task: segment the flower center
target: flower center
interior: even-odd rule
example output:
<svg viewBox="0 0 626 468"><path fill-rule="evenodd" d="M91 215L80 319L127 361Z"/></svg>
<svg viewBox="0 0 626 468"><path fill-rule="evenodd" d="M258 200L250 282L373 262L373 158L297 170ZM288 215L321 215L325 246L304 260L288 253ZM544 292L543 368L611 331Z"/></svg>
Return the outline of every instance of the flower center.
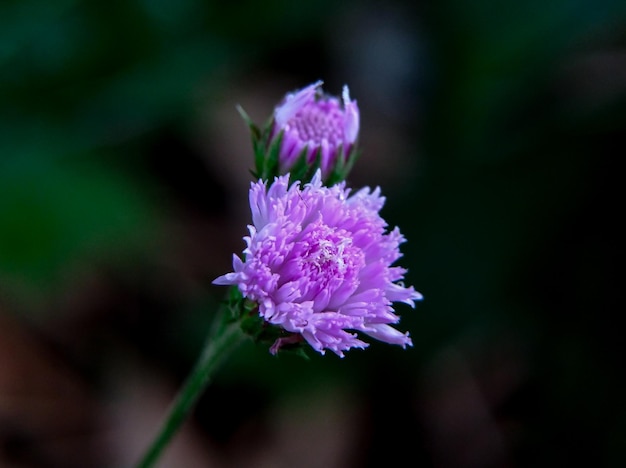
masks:
<svg viewBox="0 0 626 468"><path fill-rule="evenodd" d="M345 281L356 281L360 269L364 264L364 254L361 249L354 245L349 232L342 229L332 228L322 223L307 227L295 243L292 252L292 263L294 267L283 281L298 281L303 300L313 300L323 289L331 293L341 286Z"/></svg>
<svg viewBox="0 0 626 468"><path fill-rule="evenodd" d="M344 248L352 243L349 238L342 238L337 245L331 241L326 239L322 239L312 245L308 250L302 260L302 264L303 268L313 275L322 276L321 280L325 280L328 275L332 277L340 275L343 276L347 268L346 260L343 257Z"/></svg>
<svg viewBox="0 0 626 468"><path fill-rule="evenodd" d="M344 117L343 112L337 102L333 100L322 100L308 103L288 122L287 126L294 130L302 141L311 141L318 145L325 139L330 143L336 145L342 141L344 136Z"/></svg>

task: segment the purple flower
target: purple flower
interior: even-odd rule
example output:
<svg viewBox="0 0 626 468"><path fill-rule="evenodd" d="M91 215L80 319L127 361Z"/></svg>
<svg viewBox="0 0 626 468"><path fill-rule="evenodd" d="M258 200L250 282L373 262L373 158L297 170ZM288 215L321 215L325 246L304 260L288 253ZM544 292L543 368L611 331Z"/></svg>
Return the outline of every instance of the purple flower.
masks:
<svg viewBox="0 0 626 468"><path fill-rule="evenodd" d="M275 110L272 134L275 137L283 132L279 158L279 170L282 175L290 170L304 153L308 165L313 164L319 152L321 170L324 180L328 177L339 162L341 169L348 161L355 146L359 131L359 111L356 101L350 99L348 87L344 86L342 96L342 103L335 97L323 95L321 91L322 80L287 96Z"/></svg>
<svg viewBox="0 0 626 468"><path fill-rule="evenodd" d="M237 285L243 296L257 303L262 320L290 332L287 336L276 341L270 350L273 354L283 345L304 339L317 351L323 354L327 348L343 358L343 352L353 347L364 348L369 345L358 338L357 331L381 341L402 346L413 345L407 333L402 333L389 325L400 321L392 307L392 302L404 302L412 307L423 297L411 287L406 287L401 283L406 269L391 265L401 256L399 245L405 240L397 228L387 232L387 223L378 215L385 201L378 187L373 191L365 187L352 195L343 182L328 188L323 185L319 169L311 181L302 188L297 180L289 187L289 175L277 177L270 187L263 181L252 183L249 195L253 224L248 227L250 235L245 237L244 261L234 254L233 271L214 280L215 285Z"/></svg>

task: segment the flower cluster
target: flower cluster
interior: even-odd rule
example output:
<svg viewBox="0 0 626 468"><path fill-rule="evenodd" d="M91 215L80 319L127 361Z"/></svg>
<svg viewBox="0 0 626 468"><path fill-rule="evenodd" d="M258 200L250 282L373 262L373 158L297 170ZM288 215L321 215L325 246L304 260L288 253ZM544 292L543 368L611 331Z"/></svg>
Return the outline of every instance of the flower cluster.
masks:
<svg viewBox="0 0 626 468"><path fill-rule="evenodd" d="M405 241L398 228L388 231L386 222L378 215L385 201L378 189L364 188L352 194L343 181L330 187L322 185L322 170L318 169L309 183L303 186L297 181L290 185L289 175L277 177L269 187L267 181L252 182L249 196L252 218L243 259L234 254L232 272L217 278L213 283L223 285L236 285L244 297L258 305L258 314L264 321L288 332L274 343L271 350L274 354L281 346L303 340L320 353L330 350L342 357L349 348L363 348L368 345L357 336L359 332L384 342L403 346L412 345L409 335L391 327L400 320L392 308L392 302L402 302L414 307L414 302L422 297L413 287L406 287L401 283L406 269L391 265L401 256L399 245Z"/></svg>
<svg viewBox="0 0 626 468"><path fill-rule="evenodd" d="M398 228L390 230L379 214L385 200L378 189L364 188L353 193L346 186L345 180L356 158L360 119L357 103L350 99L348 87L344 87L341 99L322 93L319 81L299 90L286 95L263 129L258 128L240 107L240 112L251 130L258 181L252 183L249 197L252 219L242 258L234 254L233 271L214 280L214 284L231 286L229 308L246 332L259 340L273 343L269 351L275 354L280 349L306 343L322 354L329 350L342 357L347 349L368 347L361 337L366 335L381 341L402 346L412 345L409 335L392 327L400 321L393 308L393 302L402 302L414 307L421 294L402 283L406 269L393 265L401 256L399 245L405 241Z"/></svg>

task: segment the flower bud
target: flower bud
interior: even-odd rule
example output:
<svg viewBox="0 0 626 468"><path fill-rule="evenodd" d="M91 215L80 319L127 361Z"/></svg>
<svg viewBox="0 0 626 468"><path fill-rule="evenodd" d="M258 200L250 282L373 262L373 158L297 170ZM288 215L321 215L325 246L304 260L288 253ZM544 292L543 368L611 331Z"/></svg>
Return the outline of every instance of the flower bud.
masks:
<svg viewBox="0 0 626 468"><path fill-rule="evenodd" d="M324 182L329 186L346 178L357 156L357 143L360 121L360 115L356 101L350 99L348 87L344 86L341 98L323 94L321 90L322 80L287 95L275 109L273 116L264 131L259 130L240 109L252 132L256 159L256 177L270 179L291 172L292 180L309 181L319 167Z"/></svg>

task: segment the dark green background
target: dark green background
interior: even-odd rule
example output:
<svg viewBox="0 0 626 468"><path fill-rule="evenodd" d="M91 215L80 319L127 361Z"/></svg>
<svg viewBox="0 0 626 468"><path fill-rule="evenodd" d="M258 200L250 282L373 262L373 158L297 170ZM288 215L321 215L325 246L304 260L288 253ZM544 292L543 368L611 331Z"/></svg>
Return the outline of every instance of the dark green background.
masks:
<svg viewBox="0 0 626 468"><path fill-rule="evenodd" d="M0 312L70 371L96 403L96 415L119 366L130 356L176 385L190 369L223 291L210 281L228 270L232 252L241 250L246 221L246 165L253 167L249 136L234 107L241 103L260 124L284 93L324 78L326 91L337 95L346 82L361 108L363 156L349 180L351 185L380 185L388 201L382 215L408 237L400 264L409 268L407 280L426 296L414 311L400 305L401 329L410 330L415 346L405 351L376 343L341 360L332 355L305 361L289 357L271 358L264 349L245 346L227 362L195 412L196 430L226 455L237 449L239 429L252 421L266 438L276 403L291 397L306 407L315 404L313 394L332 395L338 389L349 394L360 423L353 428L354 446L339 466L423 466L452 467L623 466L626 462L626 409L624 404L623 331L618 321L623 312L624 218L622 160L626 146L626 2L605 0L500 2L493 1L389 2L209 2L197 0L55 1L19 0L0 3ZM0 453L11 466L108 466L99 449L76 448L79 461L45 447L66 428L41 433L22 419L0 414ZM93 440L101 436L96 423L84 431ZM223 143L245 162L235 166Z"/></svg>

